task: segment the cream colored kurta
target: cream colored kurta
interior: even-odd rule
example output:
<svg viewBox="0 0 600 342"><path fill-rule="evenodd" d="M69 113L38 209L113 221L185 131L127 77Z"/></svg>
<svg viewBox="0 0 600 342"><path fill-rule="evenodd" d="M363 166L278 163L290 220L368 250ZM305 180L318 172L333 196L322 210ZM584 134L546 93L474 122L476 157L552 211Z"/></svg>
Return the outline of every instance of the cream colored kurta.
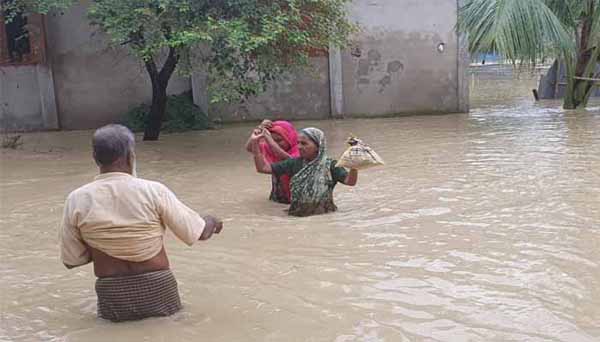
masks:
<svg viewBox="0 0 600 342"><path fill-rule="evenodd" d="M113 257L127 261L138 262L149 260L162 250L165 228L169 228L178 238L190 246L199 240L206 224L200 215L186 206L165 186L159 183L133 177L127 173L102 173L94 181L72 192L66 200L62 225L60 229L60 242L61 258L64 263L71 266L84 265L92 260L86 244Z"/></svg>

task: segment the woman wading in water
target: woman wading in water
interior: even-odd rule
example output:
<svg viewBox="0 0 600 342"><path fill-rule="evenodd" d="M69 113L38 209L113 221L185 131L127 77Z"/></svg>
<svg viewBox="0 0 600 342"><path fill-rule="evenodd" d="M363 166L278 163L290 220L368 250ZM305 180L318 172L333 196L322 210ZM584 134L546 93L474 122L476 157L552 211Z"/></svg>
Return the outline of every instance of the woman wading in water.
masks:
<svg viewBox="0 0 600 342"><path fill-rule="evenodd" d="M260 136L258 143L258 147L261 153L269 164L280 162L293 158L298 158L300 155L298 147L298 135L294 127L290 122L284 121L278 121L272 122L268 120L264 120L253 132L246 145L247 152L253 152L253 136ZM290 186L290 176L284 174L278 175L272 175L272 188L270 196L270 200L280 203L289 204L291 199Z"/></svg>
<svg viewBox="0 0 600 342"><path fill-rule="evenodd" d="M300 158L293 158L272 164L268 163L260 147L259 142L265 133L254 132L250 140L252 147L257 172L277 176L286 175L291 177L291 204L288 215L299 216L307 216L327 213L338 210L333 201L333 190L338 182L350 186L356 185L358 177L358 171L354 169L349 172L344 168L336 167L336 161L328 157L326 153L326 141L324 133L316 128L306 128L301 131L299 137L299 146Z"/></svg>

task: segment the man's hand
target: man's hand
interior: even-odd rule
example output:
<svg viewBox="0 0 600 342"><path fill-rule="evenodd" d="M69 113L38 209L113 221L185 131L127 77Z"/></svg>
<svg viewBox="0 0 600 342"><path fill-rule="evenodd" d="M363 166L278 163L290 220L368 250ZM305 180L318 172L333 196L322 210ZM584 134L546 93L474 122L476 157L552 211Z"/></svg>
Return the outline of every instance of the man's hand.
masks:
<svg viewBox="0 0 600 342"><path fill-rule="evenodd" d="M212 216L205 216L204 219L206 223L204 230L199 239L200 240L207 240L211 238L213 234L219 234L223 228L223 222L217 218L216 218Z"/></svg>

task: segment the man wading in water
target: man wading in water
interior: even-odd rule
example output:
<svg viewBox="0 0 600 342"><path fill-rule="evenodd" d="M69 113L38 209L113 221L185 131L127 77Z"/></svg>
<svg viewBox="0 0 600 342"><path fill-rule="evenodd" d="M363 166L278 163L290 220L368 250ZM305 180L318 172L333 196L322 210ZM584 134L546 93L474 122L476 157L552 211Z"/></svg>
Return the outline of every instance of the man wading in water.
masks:
<svg viewBox="0 0 600 342"><path fill-rule="evenodd" d="M179 201L165 185L135 177L134 135L126 127L119 125L108 125L97 130L93 137L94 158L100 170L100 175L92 182L72 192L66 200L63 220L60 232L61 260L68 269L93 262L95 274L98 278L96 284L99 317L116 322L171 315L181 308L181 304L176 281L170 270L169 262L164 246L164 235L167 227L182 241L190 246L199 240L206 240L222 230L222 222L211 216L202 217Z"/></svg>

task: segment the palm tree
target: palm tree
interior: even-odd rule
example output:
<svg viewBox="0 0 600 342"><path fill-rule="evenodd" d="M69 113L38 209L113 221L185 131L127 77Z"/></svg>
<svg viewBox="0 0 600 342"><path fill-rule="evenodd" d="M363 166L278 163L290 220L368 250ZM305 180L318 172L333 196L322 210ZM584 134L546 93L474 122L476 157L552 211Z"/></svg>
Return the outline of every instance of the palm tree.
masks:
<svg viewBox="0 0 600 342"><path fill-rule="evenodd" d="M600 0L465 0L460 10L459 30L468 34L470 53L493 52L499 53L516 64L535 65L542 57L553 57L563 60L566 66L568 81L564 103L564 109L573 109L586 106L598 76L595 72L600 55Z"/></svg>

